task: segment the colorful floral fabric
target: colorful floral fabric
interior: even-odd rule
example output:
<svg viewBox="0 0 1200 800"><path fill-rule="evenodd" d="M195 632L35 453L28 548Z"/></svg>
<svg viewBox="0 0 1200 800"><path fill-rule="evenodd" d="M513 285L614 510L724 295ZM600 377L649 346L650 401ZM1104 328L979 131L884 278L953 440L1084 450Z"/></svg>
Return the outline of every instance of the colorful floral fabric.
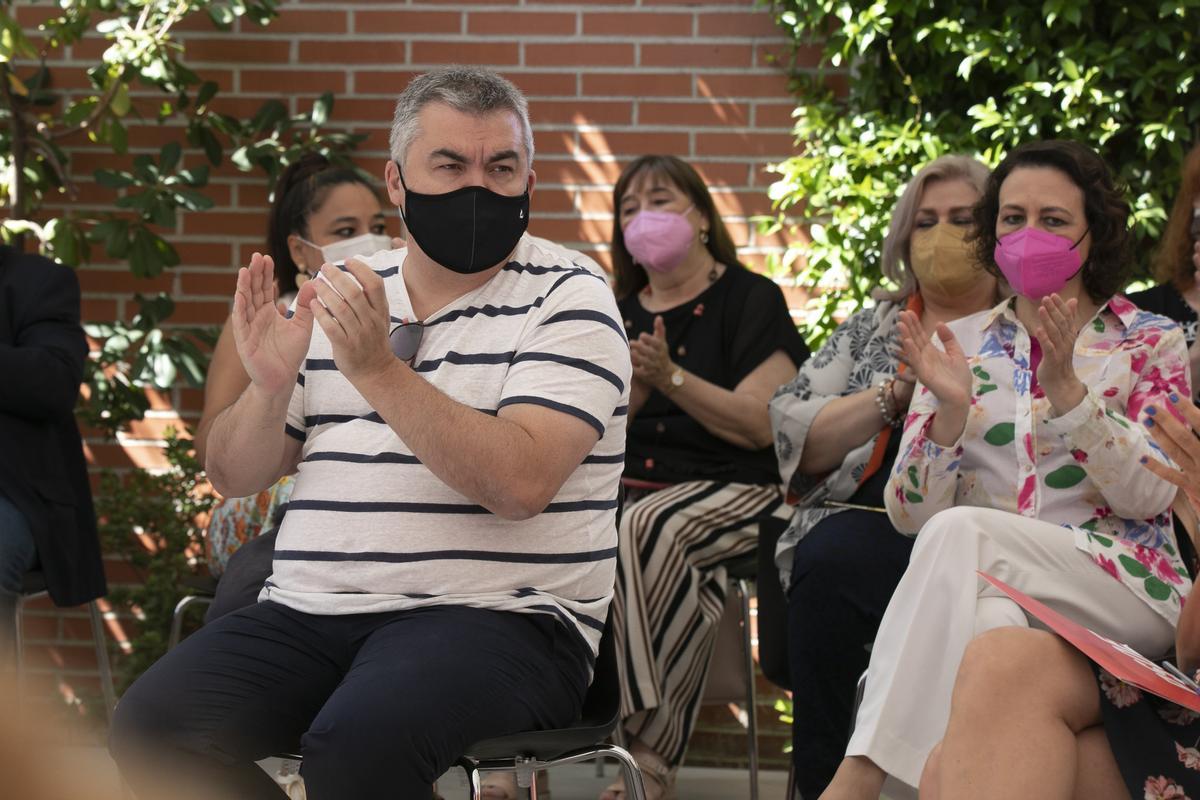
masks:
<svg viewBox="0 0 1200 800"><path fill-rule="evenodd" d="M1140 466L1143 457L1169 461L1144 429L1146 404L1164 405L1168 393L1190 396L1186 351L1180 327L1167 319L1140 310L1122 296L1112 298L1083 328L1075 346L1074 367L1089 393L1077 407L1056 418L1041 388L1033 386L1029 334L1016 317L1012 298L991 310L949 324L968 358L973 378L972 400L965 431L955 445L941 448L926 436L938 403L931 391L918 383L906 422L903 441L884 497L896 529L914 535L935 513L958 504L1000 509L1070 527L1075 531L1077 546L1174 625L1191 582L1175 545L1170 509L1176 489Z"/></svg>
<svg viewBox="0 0 1200 800"><path fill-rule="evenodd" d="M1139 800L1200 800L1200 715L1122 682L1092 663L1099 682L1101 711L1106 735L1123 779L1132 798Z"/></svg>
<svg viewBox="0 0 1200 800"><path fill-rule="evenodd" d="M230 557L243 544L271 528L274 515L278 508L287 503L291 495L295 476L288 474L271 487L252 496L237 498L222 498L214 508L211 514L205 541L206 557L209 568L214 577L220 577Z"/></svg>
<svg viewBox="0 0 1200 800"><path fill-rule="evenodd" d="M784 588L789 587L794 550L801 539L826 517L839 513L839 509L821 507L825 499L843 501L849 499L858 488L878 438L878 432L860 446L849 451L838 468L825 475L811 476L801 474L797 468L813 421L828 402L874 386L895 374L899 363L896 355L899 345L896 322L905 303L883 300L874 307L858 311L838 327L818 351L801 366L795 379L778 390L770 404L769 409L782 481L789 487L789 494L801 498L788 530L779 538L775 558Z"/></svg>

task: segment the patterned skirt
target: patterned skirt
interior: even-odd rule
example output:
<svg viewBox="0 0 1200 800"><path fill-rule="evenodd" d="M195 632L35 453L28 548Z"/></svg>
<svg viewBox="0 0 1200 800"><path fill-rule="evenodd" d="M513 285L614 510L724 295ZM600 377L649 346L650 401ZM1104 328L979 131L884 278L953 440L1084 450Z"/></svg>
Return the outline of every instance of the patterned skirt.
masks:
<svg viewBox="0 0 1200 800"><path fill-rule="evenodd" d="M1129 793L1135 800L1200 800L1200 715L1124 683L1092 663L1100 685L1100 702L1106 735Z"/></svg>

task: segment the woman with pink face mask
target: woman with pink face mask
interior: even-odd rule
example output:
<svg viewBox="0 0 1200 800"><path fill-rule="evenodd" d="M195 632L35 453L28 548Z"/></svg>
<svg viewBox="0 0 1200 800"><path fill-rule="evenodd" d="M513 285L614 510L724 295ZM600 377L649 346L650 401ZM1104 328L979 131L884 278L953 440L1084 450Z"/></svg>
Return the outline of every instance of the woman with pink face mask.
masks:
<svg viewBox="0 0 1200 800"><path fill-rule="evenodd" d="M890 601L872 649L864 696L845 758L824 795L825 800L877 798L887 775L916 788L926 758L946 728L955 673L971 639L995 627L1031 625L1020 607L977 577L976 570L991 574L1103 635L1127 643L1151 658L1168 651L1190 581L1177 547L1169 513L1177 487L1138 462L1169 462L1149 433L1171 397L1190 397L1186 349L1181 329L1168 319L1141 310L1119 295L1129 267L1128 205L1098 155L1077 142L1049 141L1018 146L995 170L975 211L977 253L985 268L1006 279L1016 294L988 311L929 329L911 312L901 315L903 354L918 378L900 448L883 497L896 530L917 536L909 566Z"/></svg>
<svg viewBox="0 0 1200 800"><path fill-rule="evenodd" d="M671 156L643 156L626 167L615 185L612 248L616 294L629 340L633 369L624 477L626 497L620 525L618 574L612 614L622 676L622 710L632 751L647 776L647 795L654 800L670 791L697 713L726 590L724 563L755 550L759 523L766 518L791 516L780 489L767 405L777 387L792 377L809 352L792 319L779 287L741 265L732 240L702 179L690 165ZM607 800L624 797L624 786L616 783L601 796Z"/></svg>

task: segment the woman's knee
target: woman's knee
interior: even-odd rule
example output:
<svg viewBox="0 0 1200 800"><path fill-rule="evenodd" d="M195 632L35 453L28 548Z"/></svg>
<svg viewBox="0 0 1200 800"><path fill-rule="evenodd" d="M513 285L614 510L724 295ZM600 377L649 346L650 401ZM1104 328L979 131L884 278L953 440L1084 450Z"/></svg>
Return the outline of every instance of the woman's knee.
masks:
<svg viewBox="0 0 1200 800"><path fill-rule="evenodd" d="M793 578L796 590L805 591L816 588L827 588L847 584L847 578L863 568L863 543L852 535L843 535L848 531L837 529L826 529L816 528L797 545L793 567Z"/></svg>
<svg viewBox="0 0 1200 800"><path fill-rule="evenodd" d="M1052 668L1068 668L1066 646L1057 636L1047 632L1021 627L1002 627L988 631L973 639L967 647L959 667L954 690L955 707L1011 707L1019 698L1040 699L1046 693L1053 694L1061 688L1060 682L1042 680ZM1039 680L1031 680L1031 676L1039 676Z"/></svg>
<svg viewBox="0 0 1200 800"><path fill-rule="evenodd" d="M956 506L937 513L927 521L918 534L911 558L912 563L966 557L977 560L981 540L989 539L998 531L1002 532L1012 524L1014 515L996 510L969 506Z"/></svg>

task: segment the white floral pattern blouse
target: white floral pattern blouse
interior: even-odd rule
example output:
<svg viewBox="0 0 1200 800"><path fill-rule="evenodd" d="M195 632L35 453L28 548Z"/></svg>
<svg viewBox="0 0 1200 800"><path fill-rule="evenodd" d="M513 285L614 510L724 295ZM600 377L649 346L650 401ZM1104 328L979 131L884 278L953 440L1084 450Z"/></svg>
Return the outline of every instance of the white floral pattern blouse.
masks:
<svg viewBox="0 0 1200 800"><path fill-rule="evenodd" d="M1074 368L1089 392L1078 406L1057 418L1040 387L1031 388L1030 335L1016 318L1013 299L987 311L949 323L967 357L974 378L970 411L962 438L951 447L940 447L926 436L938 403L931 391L918 384L911 404L900 449L884 495L889 514L898 531L914 534L937 512L958 504L994 508L1067 526L1075 532L1076 546L1174 625L1191 582L1175 545L1170 508L1177 490L1139 465L1142 457L1169 461L1144 429L1145 405L1165 406L1168 394L1190 397L1186 350L1181 329L1169 319L1142 311L1120 295L1111 299L1082 330L1075 345Z"/></svg>

